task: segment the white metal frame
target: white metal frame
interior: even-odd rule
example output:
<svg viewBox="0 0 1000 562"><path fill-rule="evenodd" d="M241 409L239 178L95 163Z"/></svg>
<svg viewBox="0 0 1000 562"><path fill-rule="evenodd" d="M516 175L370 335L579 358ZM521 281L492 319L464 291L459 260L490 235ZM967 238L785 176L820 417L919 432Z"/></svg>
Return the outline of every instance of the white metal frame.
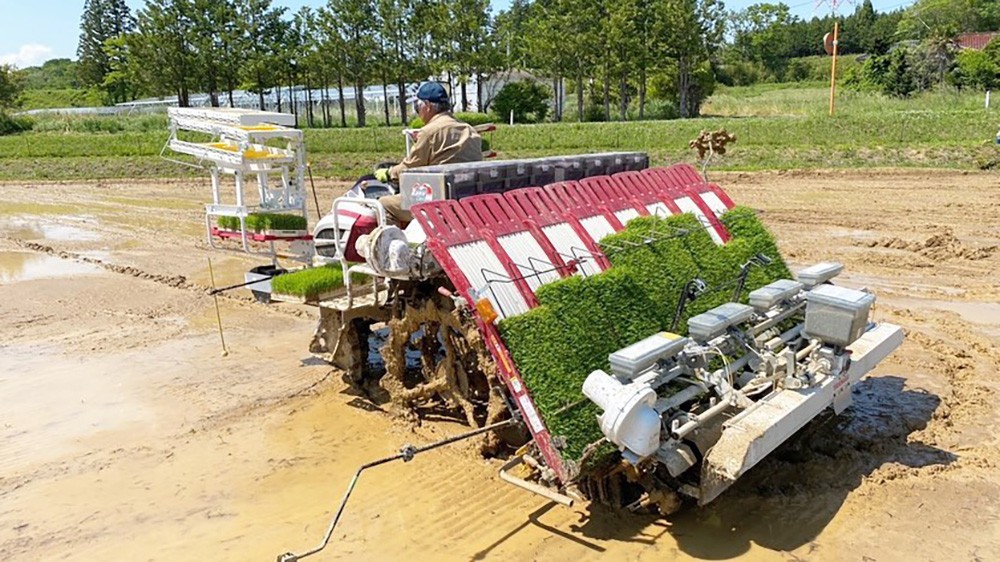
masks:
<svg viewBox="0 0 1000 562"><path fill-rule="evenodd" d="M308 220L305 189L306 155L302 131L284 126L292 116L255 111L211 108L169 108L170 136L165 148L197 158L200 166L208 169L211 176L213 203L206 205L205 224L208 243L214 249L227 249L216 244L212 231L212 217L227 216L239 218L240 224L240 241L242 251L249 254L267 256L275 260L278 254L273 241L269 241L267 251L252 250L246 226L246 218L254 212L295 213ZM222 193L222 174L232 175L235 180L235 204L224 203ZM179 131L191 131L211 135L214 142L198 143L178 139ZM257 205L248 204L244 191L248 176L257 178ZM308 263L314 253L309 245L299 244L294 259ZM264 142L280 138L287 142L284 148L268 146ZM277 176L277 182L272 182L272 176Z"/></svg>
<svg viewBox="0 0 1000 562"><path fill-rule="evenodd" d="M345 256L346 240L341 240L341 229L334 227L334 243L337 250L337 258L341 266L348 300L347 305L348 310L352 307L354 294L352 286L351 273L359 273L373 277L373 286L374 306L379 306L380 279L384 285L388 280L380 276L369 266L365 264L358 264L350 265ZM342 196L335 199L332 208L332 214L337 215L339 205L348 204L355 204L360 206L372 208L376 214L378 227L386 226L386 213L383 205L376 199L372 199Z"/></svg>

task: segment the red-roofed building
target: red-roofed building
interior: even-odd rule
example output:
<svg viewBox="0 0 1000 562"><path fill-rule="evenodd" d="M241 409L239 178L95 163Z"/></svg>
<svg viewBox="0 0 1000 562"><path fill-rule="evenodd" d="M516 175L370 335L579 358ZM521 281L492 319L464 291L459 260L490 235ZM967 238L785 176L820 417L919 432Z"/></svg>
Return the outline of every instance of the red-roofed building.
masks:
<svg viewBox="0 0 1000 562"><path fill-rule="evenodd" d="M995 32L965 33L958 36L956 41L959 47L979 50L983 49L993 38L1000 36L1000 31Z"/></svg>

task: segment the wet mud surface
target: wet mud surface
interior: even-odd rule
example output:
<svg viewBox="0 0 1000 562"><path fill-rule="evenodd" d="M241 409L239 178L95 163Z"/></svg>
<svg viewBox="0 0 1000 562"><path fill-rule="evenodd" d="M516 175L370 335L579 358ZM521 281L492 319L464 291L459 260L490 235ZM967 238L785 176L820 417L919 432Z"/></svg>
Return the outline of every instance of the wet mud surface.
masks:
<svg viewBox="0 0 1000 562"><path fill-rule="evenodd" d="M206 261L211 256L218 285L242 282L243 272L262 260L208 250L200 209L210 193L205 182L0 184L0 560L272 560L281 552L303 550L318 542L349 478L360 464L395 452L405 443L425 443L466 429L450 418L407 426L348 390L338 375L306 353L316 314L307 308L259 305L243 291L219 299L230 356L221 357ZM483 460L463 444L420 456L411 463L385 465L364 475L330 547L317 560L641 559L858 560L1000 560L1000 407L1000 178L991 174L890 172L718 174L715 178L738 202L759 209L794 267L829 259L846 262L845 284L877 292L876 318L905 327L907 343L856 389L848 412L818 418L709 506L686 509L668 519L635 516L588 506L565 509L499 481L497 460ZM321 183L319 194L324 207L343 186Z"/></svg>

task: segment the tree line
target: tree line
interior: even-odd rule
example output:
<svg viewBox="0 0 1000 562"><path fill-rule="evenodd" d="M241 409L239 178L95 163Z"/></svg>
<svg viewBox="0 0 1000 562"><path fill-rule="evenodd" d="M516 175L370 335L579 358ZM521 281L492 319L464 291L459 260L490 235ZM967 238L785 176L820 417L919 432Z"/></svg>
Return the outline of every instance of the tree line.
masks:
<svg viewBox="0 0 1000 562"><path fill-rule="evenodd" d="M149 0L133 15L124 0L85 0L78 55L82 83L103 89L109 101L120 102L147 96L176 95L180 105L189 105L193 92L209 93L212 106L234 105L234 90L252 91L262 108L268 95L276 101L278 110L298 111L299 105L290 103L294 88L305 87L304 119L310 124L348 126L346 88L361 92L368 86L382 87L385 100L391 85L399 89L432 76L453 85L452 98L458 110L489 110L496 92L483 89L487 77L508 77L525 71L547 83L552 119L600 120L694 116L718 80L730 84L803 79L803 70L795 58L823 54L822 36L833 29L834 16L798 19L785 4L756 4L738 12L727 12L720 0L512 0L508 8L493 15L488 0L330 0L319 9L303 8L293 14L267 0ZM993 29L1000 23L1000 4L994 0L920 0L908 9L878 14L866 0L853 13L837 17L841 25L840 52L884 55L901 40L941 41L962 31ZM352 112L359 127L369 120L364 96L354 95ZM409 116L403 95L395 112L406 122ZM390 107L386 102L378 119L390 123ZM562 107L567 99L576 107Z"/></svg>
<svg viewBox="0 0 1000 562"><path fill-rule="evenodd" d="M120 102L144 95L176 95L181 106L190 104L192 92L209 92L212 105L233 105L233 90L245 89L258 95L261 106L267 93L276 96L280 107L294 86L306 86L306 92L338 92L341 125L346 125L344 91L346 86L362 92L366 85L403 86L434 76L454 84L453 100L458 108L489 108L492 93L483 91L484 78L524 71L544 78L560 101L567 87L577 96L577 119L583 119L588 107L602 119L627 118L630 106L637 105L639 118L644 116L652 88L659 97L673 99L681 116L693 115L704 92L697 78L722 43L725 14L718 0L514 0L508 9L492 15L488 0L330 0L320 9L303 8L292 14L266 0L149 0L133 16L123 0L86 0L78 54L85 83L101 87L112 101ZM366 122L365 99L354 96L358 126ZM331 104L321 103L324 113L314 119L328 125L336 118L324 112ZM564 108L555 103L553 118L563 120ZM400 100L399 114L407 118L406 101Z"/></svg>

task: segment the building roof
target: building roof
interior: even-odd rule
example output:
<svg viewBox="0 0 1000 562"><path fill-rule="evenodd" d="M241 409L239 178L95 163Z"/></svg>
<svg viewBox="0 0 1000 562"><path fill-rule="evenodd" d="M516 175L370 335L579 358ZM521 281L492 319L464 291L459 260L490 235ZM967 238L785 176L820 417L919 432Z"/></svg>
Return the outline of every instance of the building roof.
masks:
<svg viewBox="0 0 1000 562"><path fill-rule="evenodd" d="M1000 36L1000 31L994 32L970 33L964 33L959 35L956 40L957 43L960 48L968 48L978 50L982 49L994 38Z"/></svg>

